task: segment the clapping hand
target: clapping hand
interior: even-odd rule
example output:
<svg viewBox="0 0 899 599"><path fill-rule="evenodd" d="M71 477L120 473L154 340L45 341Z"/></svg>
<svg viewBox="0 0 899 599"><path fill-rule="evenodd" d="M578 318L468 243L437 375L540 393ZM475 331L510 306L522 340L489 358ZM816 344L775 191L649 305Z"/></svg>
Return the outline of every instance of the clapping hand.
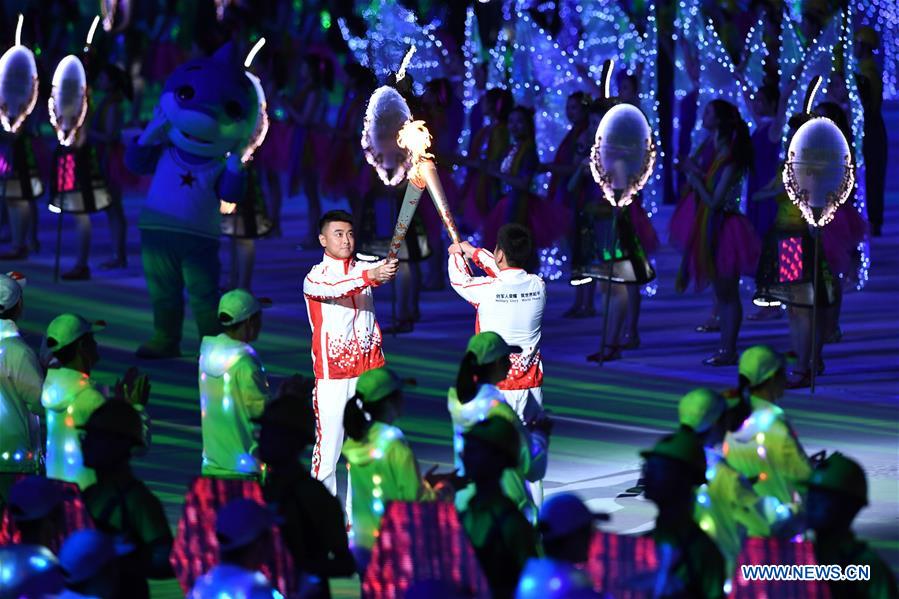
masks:
<svg viewBox="0 0 899 599"><path fill-rule="evenodd" d="M142 373L135 367L130 367L126 372L123 379L117 380L114 387L114 397L128 402L135 407L142 406L146 406L148 401L151 387L147 375Z"/></svg>

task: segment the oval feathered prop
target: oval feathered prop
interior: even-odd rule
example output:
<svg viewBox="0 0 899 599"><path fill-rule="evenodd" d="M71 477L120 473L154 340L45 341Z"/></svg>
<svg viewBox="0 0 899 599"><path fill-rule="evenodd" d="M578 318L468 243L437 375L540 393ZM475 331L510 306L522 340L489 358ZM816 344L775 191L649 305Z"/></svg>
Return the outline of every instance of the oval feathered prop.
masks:
<svg viewBox="0 0 899 599"><path fill-rule="evenodd" d="M406 101L397 90L389 86L382 86L373 92L366 109L361 142L364 154L368 163L375 168L380 178L386 185L395 186L402 182L412 165L412 155L409 150L400 146L398 141L399 133L406 124L412 120L411 112Z"/></svg>

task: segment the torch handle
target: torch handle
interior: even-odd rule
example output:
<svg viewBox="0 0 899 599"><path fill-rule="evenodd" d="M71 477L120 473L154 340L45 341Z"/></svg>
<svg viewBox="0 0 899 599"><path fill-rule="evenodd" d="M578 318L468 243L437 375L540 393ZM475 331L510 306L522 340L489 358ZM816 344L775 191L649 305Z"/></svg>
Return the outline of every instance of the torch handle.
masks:
<svg viewBox="0 0 899 599"><path fill-rule="evenodd" d="M405 192L403 201L399 211L392 238L388 250L387 259L392 260L396 259L409 227L424 189L409 179Z"/></svg>
<svg viewBox="0 0 899 599"><path fill-rule="evenodd" d="M451 240L454 244L458 244L461 240L459 233L450 210L446 195L441 183L436 169L436 165L431 160L425 160L419 166L419 170L421 177L425 183L435 207L446 229Z"/></svg>

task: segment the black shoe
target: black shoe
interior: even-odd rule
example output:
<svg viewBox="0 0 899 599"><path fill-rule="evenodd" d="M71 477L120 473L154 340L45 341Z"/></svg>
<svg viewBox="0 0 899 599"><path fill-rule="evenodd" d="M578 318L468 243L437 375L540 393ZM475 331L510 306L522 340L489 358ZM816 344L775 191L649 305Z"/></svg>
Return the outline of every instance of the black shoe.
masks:
<svg viewBox="0 0 899 599"><path fill-rule="evenodd" d="M724 366L732 366L737 364L738 358L736 353L732 354L728 354L722 351L719 351L702 361L704 365L717 367Z"/></svg>
<svg viewBox="0 0 899 599"><path fill-rule="evenodd" d="M91 279L91 273L88 266L77 266L65 273L64 273L59 277L63 280L72 281L83 281Z"/></svg>
<svg viewBox="0 0 899 599"><path fill-rule="evenodd" d="M180 349L176 346L158 346L148 342L138 348L135 355L139 358L149 360L171 359L181 357Z"/></svg>

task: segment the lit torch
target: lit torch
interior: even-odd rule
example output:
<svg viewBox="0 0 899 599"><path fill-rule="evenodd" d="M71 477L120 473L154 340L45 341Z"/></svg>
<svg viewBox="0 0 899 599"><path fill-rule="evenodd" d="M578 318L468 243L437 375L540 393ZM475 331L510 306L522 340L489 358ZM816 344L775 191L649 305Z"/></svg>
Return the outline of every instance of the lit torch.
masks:
<svg viewBox="0 0 899 599"><path fill-rule="evenodd" d="M397 90L389 86L382 86L374 91L366 109L361 143L366 160L374 167L384 185L395 186L406 180L407 186L388 252L388 259L395 259L405 237L423 190L427 188L453 242L459 243L459 235L448 206L446 196L437 174L432 155L428 152L432 138L423 120L414 120L407 103ZM414 45L405 56L396 77L397 81L401 80L415 50Z"/></svg>

